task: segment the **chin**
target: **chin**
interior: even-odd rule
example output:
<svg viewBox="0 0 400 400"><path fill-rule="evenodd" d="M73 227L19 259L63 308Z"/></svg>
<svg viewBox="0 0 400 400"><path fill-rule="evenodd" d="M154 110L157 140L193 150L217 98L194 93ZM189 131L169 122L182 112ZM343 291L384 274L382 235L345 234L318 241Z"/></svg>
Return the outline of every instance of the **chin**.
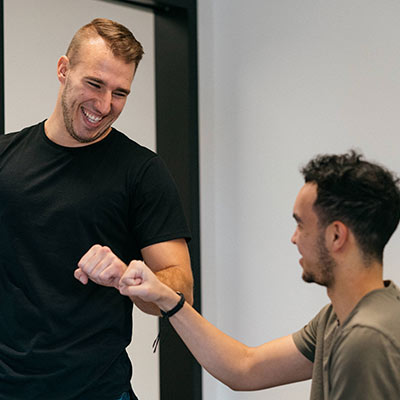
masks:
<svg viewBox="0 0 400 400"><path fill-rule="evenodd" d="M107 128L105 129L99 130L94 133L95 134L89 135L85 135L81 134L77 131L70 132L71 137L80 143L91 143L98 140L104 136L107 132Z"/></svg>
<svg viewBox="0 0 400 400"><path fill-rule="evenodd" d="M303 271L302 277L303 281L307 283L315 283L315 280L313 276L304 272Z"/></svg>
<svg viewBox="0 0 400 400"><path fill-rule="evenodd" d="M315 278L316 277L311 274L303 273L302 278L304 282L309 283L314 283L321 286L325 287L329 287L330 286L330 282L328 282L325 280L319 280Z"/></svg>

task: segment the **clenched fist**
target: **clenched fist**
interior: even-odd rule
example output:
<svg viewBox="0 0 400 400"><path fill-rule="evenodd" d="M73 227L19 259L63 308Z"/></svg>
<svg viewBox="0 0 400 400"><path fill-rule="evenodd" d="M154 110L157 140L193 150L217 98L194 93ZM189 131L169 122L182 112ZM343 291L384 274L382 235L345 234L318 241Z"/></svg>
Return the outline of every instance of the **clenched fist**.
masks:
<svg viewBox="0 0 400 400"><path fill-rule="evenodd" d="M87 284L89 279L90 280L100 285L105 286L119 288L119 282L127 267L111 250L108 246L94 245L89 250L81 259L78 263L78 268L74 272L74 276L83 284Z"/></svg>

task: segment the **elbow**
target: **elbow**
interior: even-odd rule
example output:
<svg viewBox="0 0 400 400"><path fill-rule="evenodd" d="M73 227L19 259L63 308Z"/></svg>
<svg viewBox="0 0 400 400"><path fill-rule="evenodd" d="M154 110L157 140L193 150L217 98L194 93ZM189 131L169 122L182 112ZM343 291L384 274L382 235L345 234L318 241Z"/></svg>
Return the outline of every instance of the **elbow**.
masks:
<svg viewBox="0 0 400 400"><path fill-rule="evenodd" d="M237 379L233 379L230 375L229 377L225 376L222 376L207 368L205 368L214 378L226 386L233 391L238 392L243 391L247 390L246 389L242 383Z"/></svg>
<svg viewBox="0 0 400 400"><path fill-rule="evenodd" d="M252 391L256 389L252 386L250 382L251 381L250 377L245 374L238 377L237 377L225 383L230 389L236 392L247 391Z"/></svg>
<svg viewBox="0 0 400 400"><path fill-rule="evenodd" d="M186 295L185 293L185 298L186 302L192 306L193 306L194 300L193 292L191 289Z"/></svg>
<svg viewBox="0 0 400 400"><path fill-rule="evenodd" d="M249 385L248 381L246 380L236 380L232 382L227 382L226 385L232 390L236 392L247 391L251 391L255 390L255 388Z"/></svg>
<svg viewBox="0 0 400 400"><path fill-rule="evenodd" d="M192 306L193 306L194 300L194 285L193 278L191 278L186 286L183 294L184 294L186 302Z"/></svg>
<svg viewBox="0 0 400 400"><path fill-rule="evenodd" d="M274 385L262 384L264 385L260 386L251 383L250 379L248 379L244 381L238 381L230 383L226 383L227 386L232 390L236 392L248 391L252 391L271 388L272 387L274 387Z"/></svg>
<svg viewBox="0 0 400 400"><path fill-rule="evenodd" d="M232 383L227 385L230 389L236 392L243 391L247 389L243 389L240 385L237 385L236 383Z"/></svg>
<svg viewBox="0 0 400 400"><path fill-rule="evenodd" d="M246 346L244 346L244 350L246 351L247 355L243 356L242 361L237 363L234 367L226 365L225 374L215 378L219 379L227 386L233 391L237 392L248 391L253 391L254 389L251 377L251 371L248 364L248 352L250 349Z"/></svg>

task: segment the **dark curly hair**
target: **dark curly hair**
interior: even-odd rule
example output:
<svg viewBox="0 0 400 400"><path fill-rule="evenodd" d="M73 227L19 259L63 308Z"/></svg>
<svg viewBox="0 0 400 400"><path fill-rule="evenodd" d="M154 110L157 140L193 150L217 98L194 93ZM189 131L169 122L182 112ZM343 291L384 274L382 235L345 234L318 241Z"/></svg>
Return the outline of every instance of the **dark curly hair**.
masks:
<svg viewBox="0 0 400 400"><path fill-rule="evenodd" d="M363 253L367 260L375 259L382 263L383 257L383 249L398 225L400 217L400 195L399 178L382 166L364 160L362 155L351 149L349 153L338 155L319 155L313 159L301 170L306 183L317 183L317 198L313 206L318 216L321 227L325 227L336 219L347 225L353 233Z"/></svg>

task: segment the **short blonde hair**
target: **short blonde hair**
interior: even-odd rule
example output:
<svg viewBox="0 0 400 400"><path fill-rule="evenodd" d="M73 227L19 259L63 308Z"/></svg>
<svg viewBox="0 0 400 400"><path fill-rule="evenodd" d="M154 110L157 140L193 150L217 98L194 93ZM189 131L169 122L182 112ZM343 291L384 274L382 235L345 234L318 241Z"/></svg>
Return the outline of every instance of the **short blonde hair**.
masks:
<svg viewBox="0 0 400 400"><path fill-rule="evenodd" d="M127 64L134 63L136 67L137 67L144 53L142 46L136 39L130 30L117 22L103 18L97 18L79 29L75 34L70 43L66 54L69 59L72 66L79 62L78 54L82 43L94 37L99 36L106 42L113 54L115 56L124 60Z"/></svg>

